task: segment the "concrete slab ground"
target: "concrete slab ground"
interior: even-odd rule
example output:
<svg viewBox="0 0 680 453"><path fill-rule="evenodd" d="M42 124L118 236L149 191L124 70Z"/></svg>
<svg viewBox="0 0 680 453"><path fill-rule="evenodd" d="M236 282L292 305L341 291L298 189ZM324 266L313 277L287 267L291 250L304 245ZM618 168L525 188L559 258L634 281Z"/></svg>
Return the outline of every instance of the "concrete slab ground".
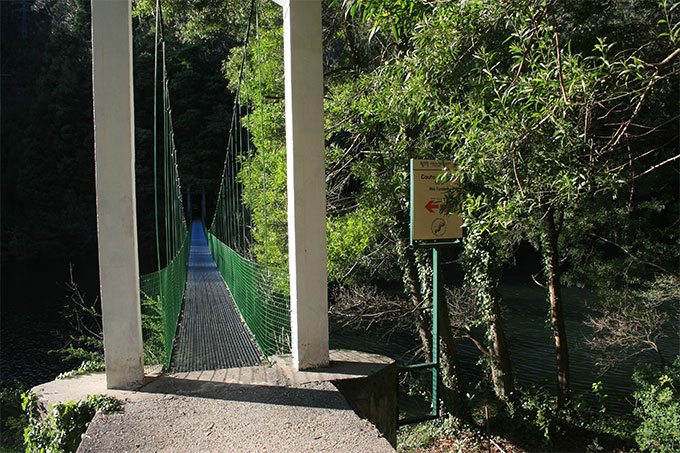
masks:
<svg viewBox="0 0 680 453"><path fill-rule="evenodd" d="M353 351L331 351L331 368L299 372L288 366L287 358L278 358L275 366L203 371L148 378L143 386L135 391L107 390L103 372L43 384L34 388L39 400L47 405L55 402L82 399L91 394L101 393L115 396L123 402L123 411L108 415L98 414L91 423L78 450L82 452L157 452L269 452L387 452L395 450L373 425L359 416L331 382L340 380L375 379L385 368L394 365L389 358Z"/></svg>

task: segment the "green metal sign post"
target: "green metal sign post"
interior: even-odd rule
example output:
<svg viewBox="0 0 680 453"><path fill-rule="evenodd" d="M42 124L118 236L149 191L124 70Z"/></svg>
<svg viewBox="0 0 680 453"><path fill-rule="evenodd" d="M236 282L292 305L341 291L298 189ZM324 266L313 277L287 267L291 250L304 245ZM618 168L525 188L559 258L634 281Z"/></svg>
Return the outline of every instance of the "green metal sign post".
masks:
<svg viewBox="0 0 680 453"><path fill-rule="evenodd" d="M461 220L459 216L442 211L443 202L446 191L454 187L451 183L439 183L437 176L447 168L451 168L451 162L436 160L426 160L410 159L410 176L411 180L410 195L410 231L411 245L418 247L431 247L433 263L432 318L432 340L431 357L429 362L399 367L399 371L405 372L424 369L432 369L431 391L432 399L431 409L429 413L397 420L399 426L439 418L439 397L438 393L439 375L439 331L438 326L439 296L439 248L443 246L458 243L462 237Z"/></svg>

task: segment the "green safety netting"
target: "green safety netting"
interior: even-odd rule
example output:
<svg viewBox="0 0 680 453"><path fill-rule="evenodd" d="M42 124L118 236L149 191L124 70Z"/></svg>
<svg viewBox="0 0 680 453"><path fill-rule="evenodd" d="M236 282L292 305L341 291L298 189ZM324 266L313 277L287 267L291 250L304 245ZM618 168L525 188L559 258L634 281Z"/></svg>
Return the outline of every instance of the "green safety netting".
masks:
<svg viewBox="0 0 680 453"><path fill-rule="evenodd" d="M162 364L168 369L170 365L174 339L177 331L178 323L184 297L187 277L189 252L191 242L190 231L187 231L182 245L178 253L170 264L159 271L140 276L140 286L142 305L144 344L146 354L145 363L150 364Z"/></svg>
<svg viewBox="0 0 680 453"><path fill-rule="evenodd" d="M169 368L186 286L191 233L187 226L178 169L178 151L175 143L174 136L165 43L163 38L160 2L157 2L154 59L154 108L153 147L155 236L158 271L140 276L142 323L146 365L161 364ZM162 118L162 149L159 145L158 140L160 134L158 130L159 118ZM159 90L158 75L159 63L161 67L161 82ZM158 153L162 151L162 168L159 164ZM159 221L161 211L159 200L162 200L162 222ZM162 105L157 105L159 91L161 95ZM161 247L161 227L163 235L163 253ZM160 166L162 170L162 178L157 174ZM160 178L163 182L161 191L158 182ZM160 266L164 260L165 266Z"/></svg>
<svg viewBox="0 0 680 453"><path fill-rule="evenodd" d="M288 293L289 283L288 274L285 270L275 269L255 262L243 257L208 231L207 236L211 253L219 271L227 285L238 309L260 349L265 357L290 352L290 301Z"/></svg>
<svg viewBox="0 0 680 453"><path fill-rule="evenodd" d="M214 217L206 232L211 253L240 313L265 357L290 352L290 304L288 271L269 264L267 259L269 214L266 151L266 141L264 135L263 101L260 45L259 0L252 0L249 20L245 38L240 73L234 103L229 139ZM257 71L251 71L256 89L248 89L248 59L256 63ZM250 174L255 158L261 159L261 181ZM261 263L255 260L254 248L261 248ZM260 130L260 139L255 141L253 133ZM252 35L257 40L254 46L248 41ZM260 202L252 202L257 190ZM249 181L249 187L244 187L243 181ZM253 230L259 230L262 234L254 235ZM253 114L259 108L259 115Z"/></svg>

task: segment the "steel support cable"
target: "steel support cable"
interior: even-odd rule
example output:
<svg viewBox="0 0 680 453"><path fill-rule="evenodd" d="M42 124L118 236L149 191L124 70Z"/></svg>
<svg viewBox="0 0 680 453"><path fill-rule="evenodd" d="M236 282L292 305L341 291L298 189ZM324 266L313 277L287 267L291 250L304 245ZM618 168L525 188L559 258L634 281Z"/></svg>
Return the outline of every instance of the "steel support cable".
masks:
<svg viewBox="0 0 680 453"><path fill-rule="evenodd" d="M242 67L243 71L245 103L246 119L246 133L247 159L249 196L248 210L251 211L253 209L252 200L251 160L250 137L250 112L249 108L250 100L248 78L248 58L249 40L245 41ZM251 212L248 212L248 219L246 219L246 212L244 200L242 200L243 212L244 236L244 255L249 253L252 242L252 217ZM247 224L250 235L250 240L247 238L245 229ZM255 6L254 1L251 5L251 16ZM241 111L238 115L241 116Z"/></svg>
<svg viewBox="0 0 680 453"><path fill-rule="evenodd" d="M248 172L247 176L248 180L249 214L248 222L249 226L248 231L250 237L246 249L248 252L253 242L252 231L252 214L253 204L251 171L252 173L252 165L250 141L250 119L251 115L249 110L250 98L249 86L247 82L245 86L246 106L246 134L247 152ZM248 65L246 64L244 68L244 77L246 81L248 80ZM248 43L247 41L244 50L245 58L247 61ZM252 258L252 252L248 255Z"/></svg>
<svg viewBox="0 0 680 453"><path fill-rule="evenodd" d="M284 270L269 267L268 257L267 168L264 116L264 103L262 73L262 57L259 28L259 2L253 0L246 36L250 35L254 18L258 42L252 54L254 64L258 65L252 82L259 84L254 89L259 92L259 101L252 93L249 83L248 53L250 49L250 41L246 38L230 126L229 145L226 154L215 212L208 236L210 250L242 316L265 356L290 351L290 310L288 276ZM243 255L253 256L247 245L254 243L251 222L249 243L245 231L247 224L245 212L251 211L250 220L256 202L264 216L258 218L264 221L264 263L256 263ZM252 171L253 155L251 151L251 127L260 129L261 135L263 202L254 201L255 190ZM259 126L257 120L251 121L251 112L248 108L251 102L255 105L259 104ZM242 182L247 176L248 184L247 194ZM246 114L246 132L243 131L243 114ZM243 173L243 166L248 161L248 171ZM250 210L246 210L246 196Z"/></svg>
<svg viewBox="0 0 680 453"><path fill-rule="evenodd" d="M162 26L162 11L157 0L155 22L154 75L154 218L156 237L156 250L158 271L140 277L140 288L144 301L143 310L153 310L149 313L162 327L162 347L165 356L156 358L168 367L186 282L188 255L189 233L183 213L183 205L181 197L181 187L177 162L177 150L173 130L165 47ZM161 89L163 118L163 156L165 243L165 267L161 267L160 231L158 193L158 145L159 45L162 49L162 85ZM155 329L145 333L145 350L147 343L156 341ZM159 306L160 313L154 311L148 303Z"/></svg>
<svg viewBox="0 0 680 453"><path fill-rule="evenodd" d="M238 192L237 171L238 167L236 162L239 148L239 140L238 136L240 135L239 114L234 114L234 144L232 154L231 167L232 179L231 177L232 193L232 211L231 211L234 229L234 234L232 247L236 250L238 250L239 237L240 231L238 213ZM240 106L237 111L240 113Z"/></svg>
<svg viewBox="0 0 680 453"><path fill-rule="evenodd" d="M232 141L232 145L230 165L230 214L232 229L232 240L231 247L235 250L237 250L238 236L239 232L238 225L238 219L236 214L237 210L236 187L236 168L235 161L237 153L238 141L237 135L238 131L237 109L234 109L233 124L232 128L233 132Z"/></svg>
<svg viewBox="0 0 680 453"><path fill-rule="evenodd" d="M229 141L229 148L228 148L226 164L227 168L226 172L227 178L225 186L226 188L225 218L227 219L228 231L228 240L227 244L231 247L233 247L234 234L233 221L233 217L231 214L233 211L233 199L232 201L233 191L231 185L233 178L230 162L232 157L234 146L234 135L233 133L234 129L233 125L234 121L234 117L232 114L232 120L231 131Z"/></svg>
<svg viewBox="0 0 680 453"><path fill-rule="evenodd" d="M240 151L241 155L239 161L240 165L239 172L241 182L239 186L239 203L241 210L241 225L242 229L241 236L241 248L243 256L246 256L247 252L246 227L246 205L244 201L244 195L243 190L244 186L243 181L244 161L245 163L243 141L244 137L242 125L242 107L239 107L239 121L240 125L239 130L239 136L241 139L241 146ZM246 108L247 110L247 103Z"/></svg>
<svg viewBox="0 0 680 453"><path fill-rule="evenodd" d="M179 220L178 201L178 184L176 172L176 150L172 128L172 117L169 113L170 135L170 143L171 143L169 160L170 168L170 196L171 228L170 232L171 236L171 241L172 247L171 252L171 256L174 257L178 250L178 224Z"/></svg>
<svg viewBox="0 0 680 453"><path fill-rule="evenodd" d="M170 194L171 210L171 233L173 249L172 250L172 256L174 257L179 249L178 238L179 231L178 227L179 221L178 198L178 183L177 176L176 153L176 148L174 139L174 135L172 127L172 120L171 109L169 115L171 152L170 157L170 174L171 190Z"/></svg>
<svg viewBox="0 0 680 453"><path fill-rule="evenodd" d="M174 207L174 200L173 167L172 162L173 148L171 122L169 95L169 90L166 91L167 105L168 142L168 153L167 158L168 170L167 179L168 189L167 193L168 215L168 238L169 254L168 261L172 261L175 253L174 246L174 222L175 218ZM166 79L166 83L169 89L169 83Z"/></svg>
<svg viewBox="0 0 680 453"><path fill-rule="evenodd" d="M237 126L236 127L237 137L236 142L237 146L235 155L234 164L235 182L236 214L238 233L237 250L243 255L243 233L242 216L241 214L243 207L242 201L240 195L240 184L238 180L240 159L243 143L241 118L242 108L240 101L240 92L238 95L239 100L238 105L238 114L236 117Z"/></svg>
<svg viewBox="0 0 680 453"><path fill-rule="evenodd" d="M248 24L246 30L245 42L247 43L249 39L251 27L252 20L255 8L255 0L251 0L251 7L249 15ZM242 58L241 68L240 68L237 86L237 94L240 90L240 86L242 78L242 75L245 63L245 54L243 60ZM216 207L212 222L211 222L210 232L215 224L217 216L218 211ZM222 174L221 178L224 182L226 167L226 156L225 159L225 163ZM233 121L233 116L236 109L232 109L232 123ZM221 195L222 194L218 194L218 201ZM234 103L236 105L236 97ZM230 137L231 135L231 128L230 130Z"/></svg>
<svg viewBox="0 0 680 453"><path fill-rule="evenodd" d="M162 45L162 57L163 79L163 109L164 131L164 203L165 225L165 238L166 266L171 260L169 237L169 227L170 223L169 212L168 189L169 185L168 178L168 173L169 167L168 163L169 145L169 126L168 122L167 83L166 54L165 51L165 43L163 40Z"/></svg>
<svg viewBox="0 0 680 453"><path fill-rule="evenodd" d="M230 242L229 244L232 249L236 249L236 242L237 232L235 211L234 182L235 177L234 172L234 167L233 162L236 151L237 142L236 131L236 109L234 109L232 128L231 146L229 156L228 163L229 181L228 179L229 187L229 197L228 202L229 208L228 212L231 231Z"/></svg>
<svg viewBox="0 0 680 453"><path fill-rule="evenodd" d="M178 238L179 234L179 226L178 191L177 169L176 154L176 148L174 139L174 135L172 127L172 116L170 110L169 115L169 120L171 127L171 172L170 172L172 180L172 225L173 247L172 256L174 256L179 248Z"/></svg>
<svg viewBox="0 0 680 453"><path fill-rule="evenodd" d="M156 252L157 260L157 270L160 271L161 267L160 251L158 211L157 162L157 116L158 108L157 104L158 92L158 50L159 40L160 0L156 0L155 23L154 46L154 81L153 85L154 89L154 101L153 150L153 165L154 209L155 231Z"/></svg>
<svg viewBox="0 0 680 453"><path fill-rule="evenodd" d="M263 201L264 225L264 262L266 267L268 264L267 250L268 246L268 222L266 190L266 163L265 150L264 127L264 122L262 84L261 57L260 46L259 19L259 0L255 0L255 12L256 34L258 70L259 97L260 111L261 146L262 164L262 179Z"/></svg>

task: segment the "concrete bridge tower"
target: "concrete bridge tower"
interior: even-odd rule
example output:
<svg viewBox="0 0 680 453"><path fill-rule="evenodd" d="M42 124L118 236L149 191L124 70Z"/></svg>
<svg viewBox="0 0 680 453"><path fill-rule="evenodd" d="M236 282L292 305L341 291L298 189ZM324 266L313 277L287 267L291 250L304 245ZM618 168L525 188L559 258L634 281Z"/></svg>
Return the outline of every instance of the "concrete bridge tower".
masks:
<svg viewBox="0 0 680 453"><path fill-rule="evenodd" d="M132 66L131 0L92 0L93 93L94 97L96 183L100 274L107 388L132 388L140 385L144 376L139 289L134 162L134 110ZM284 28L286 131L287 140L289 241L291 296L291 320L294 363L298 369L321 367L329 364L325 213L325 176L323 114L323 84L321 18L321 0L275 0L283 8Z"/></svg>

